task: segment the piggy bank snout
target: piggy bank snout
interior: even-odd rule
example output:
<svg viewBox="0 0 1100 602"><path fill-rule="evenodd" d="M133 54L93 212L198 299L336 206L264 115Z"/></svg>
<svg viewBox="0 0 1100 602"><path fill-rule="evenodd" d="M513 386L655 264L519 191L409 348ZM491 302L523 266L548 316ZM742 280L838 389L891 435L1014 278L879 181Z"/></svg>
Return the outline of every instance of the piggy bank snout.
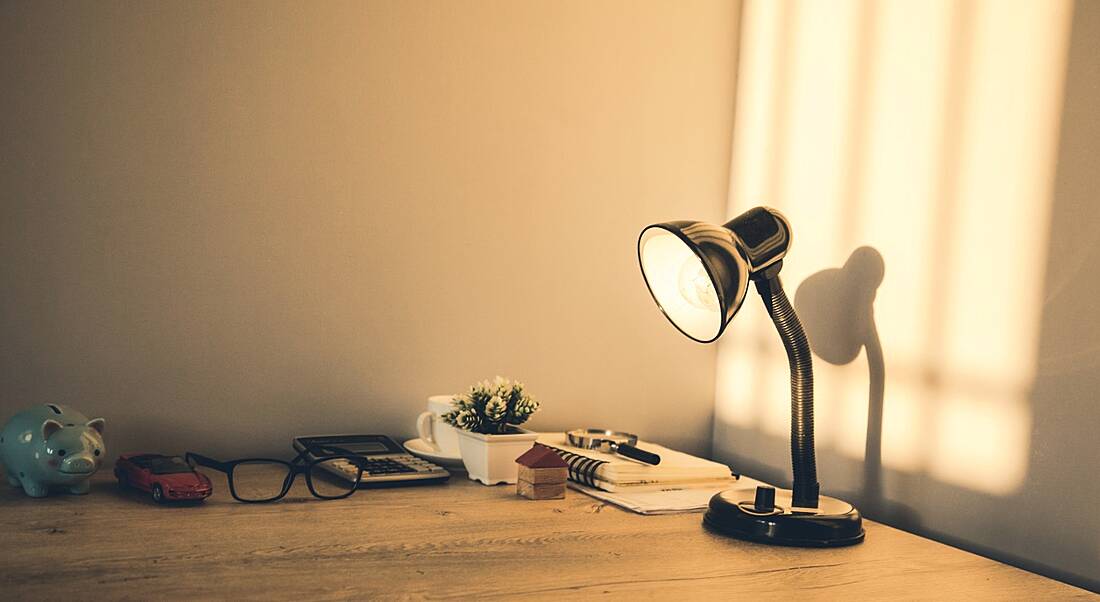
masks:
<svg viewBox="0 0 1100 602"><path fill-rule="evenodd" d="M96 467L94 460L90 456L82 455L77 456L71 456L62 461L59 468L60 472L74 474L84 474L93 472Z"/></svg>

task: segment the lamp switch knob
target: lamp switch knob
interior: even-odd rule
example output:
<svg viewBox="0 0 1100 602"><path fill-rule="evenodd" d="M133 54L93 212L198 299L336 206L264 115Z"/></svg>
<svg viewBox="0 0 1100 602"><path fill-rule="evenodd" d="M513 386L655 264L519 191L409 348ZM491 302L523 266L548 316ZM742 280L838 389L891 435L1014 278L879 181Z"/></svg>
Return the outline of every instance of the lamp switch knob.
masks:
<svg viewBox="0 0 1100 602"><path fill-rule="evenodd" d="M754 507L754 511L763 513L775 511L775 488L768 486L758 486L755 494Z"/></svg>

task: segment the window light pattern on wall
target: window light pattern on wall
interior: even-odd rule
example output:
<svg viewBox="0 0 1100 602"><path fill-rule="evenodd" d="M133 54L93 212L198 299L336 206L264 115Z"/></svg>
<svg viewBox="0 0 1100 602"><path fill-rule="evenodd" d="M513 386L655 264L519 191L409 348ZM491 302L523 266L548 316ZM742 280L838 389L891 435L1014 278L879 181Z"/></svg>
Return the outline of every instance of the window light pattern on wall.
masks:
<svg viewBox="0 0 1100 602"><path fill-rule="evenodd" d="M1066 2L792 2L748 1L744 7L729 215L765 201L801 225L797 254L816 260L792 263L784 274L791 290L817 271L842 266L856 248L870 245L885 258L885 277L875 300L875 318L886 360L881 460L886 469L925 473L950 484L999 495L1017 490L1027 475L1032 415L1027 397L1035 375L1056 148L1071 11ZM737 321L736 334L720 341L715 429L734 428L784 437L790 419L782 403L760 403L786 376L786 359L772 347L765 316ZM817 425L818 446L859 460L865 451L868 410L868 367L864 356L844 365L818 364ZM749 456L736 445L726 451Z"/></svg>

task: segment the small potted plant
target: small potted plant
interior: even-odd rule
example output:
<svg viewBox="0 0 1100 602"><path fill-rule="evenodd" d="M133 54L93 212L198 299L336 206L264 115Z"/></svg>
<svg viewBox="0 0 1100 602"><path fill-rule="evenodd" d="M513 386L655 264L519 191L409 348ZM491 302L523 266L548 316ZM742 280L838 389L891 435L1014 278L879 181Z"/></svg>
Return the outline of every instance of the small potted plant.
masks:
<svg viewBox="0 0 1100 602"><path fill-rule="evenodd" d="M504 483L515 484L517 480L517 466L514 460L533 446L538 434L518 427L539 409L539 403L527 394L522 384L498 376L493 382L483 381L471 387L469 391L454 398L454 409L441 416L445 421L458 429L461 455L470 479L489 485Z"/></svg>

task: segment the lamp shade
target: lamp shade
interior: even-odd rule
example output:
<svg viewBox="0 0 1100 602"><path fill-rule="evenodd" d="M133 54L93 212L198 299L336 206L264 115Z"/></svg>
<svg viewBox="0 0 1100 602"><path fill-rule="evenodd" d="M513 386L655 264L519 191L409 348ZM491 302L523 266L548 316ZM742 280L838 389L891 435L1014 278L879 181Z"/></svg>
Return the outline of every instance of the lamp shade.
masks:
<svg viewBox="0 0 1100 602"><path fill-rule="evenodd" d="M717 339L740 307L746 295L750 266L742 247L731 230L725 227L696 221L676 221L651 225L643 230L638 241L639 262L649 291L665 316L685 335L699 342L708 343Z"/></svg>

